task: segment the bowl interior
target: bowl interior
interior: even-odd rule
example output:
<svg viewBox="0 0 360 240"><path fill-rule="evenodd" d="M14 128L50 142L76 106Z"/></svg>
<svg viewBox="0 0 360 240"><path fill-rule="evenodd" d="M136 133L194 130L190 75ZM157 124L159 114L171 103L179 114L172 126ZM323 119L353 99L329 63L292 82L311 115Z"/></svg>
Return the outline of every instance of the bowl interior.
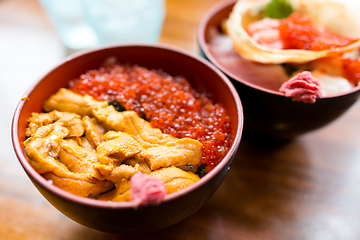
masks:
<svg viewBox="0 0 360 240"><path fill-rule="evenodd" d="M239 72L236 73L219 62L209 49L208 44L213 37L213 29L217 29L220 33L224 33L222 27L224 20L228 18L233 8L237 1L231 0L218 3L205 14L201 21L199 25L198 32L198 39L202 55L208 59L218 68L228 76L229 76L231 80L239 82L248 86L259 90L265 92L283 97L283 95L276 90L255 84L254 85L253 79L250 79L248 74L244 74L241 76ZM327 96L323 97L324 99L329 98L340 96L352 93L358 91L360 87L359 85L348 91L341 93Z"/></svg>
<svg viewBox="0 0 360 240"><path fill-rule="evenodd" d="M76 78L88 70L97 68L109 57L115 57L122 63L136 64L148 68L159 68L174 76L181 75L185 77L194 87L203 87L213 94L214 101L222 104L229 114L232 121L232 143L231 148L223 160L215 168L193 185L165 197L164 202L168 202L185 195L203 186L216 176L221 175L221 182L224 176L224 168L231 163L239 145L241 137L243 122L242 108L240 99L235 89L225 75L206 61L185 51L173 47L162 45L123 45L119 46L111 46L89 51L80 52L69 57L34 83L24 95L15 112L12 125L12 135L14 148L20 162L32 181L41 187L43 191L51 192L51 199L60 197L72 202L76 202L85 205L95 207L116 209L125 208L132 208L137 207L131 203L102 201L80 197L66 192L50 184L40 175L33 169L26 159L24 152L23 142L26 138L24 133L28 123L27 120L32 112L41 112L43 102L52 94L62 87L67 87L69 80ZM207 190L210 194L205 194L203 198L208 198L212 195L220 183L215 183L218 185ZM192 212L187 209L185 212L189 214ZM192 205L193 211L198 209ZM205 202L202 198L200 202L203 204Z"/></svg>
<svg viewBox="0 0 360 240"><path fill-rule="evenodd" d="M206 13L200 22L198 30L198 42L202 56L206 58L229 77L241 97L244 110L245 121L244 130L244 137L258 141L262 138L267 139L276 139L285 140L292 139L300 135L324 126L336 119L349 109L357 100L360 94L360 86L355 87L349 91L340 94L324 97L317 100L315 104L307 104L300 102L295 102L290 98L284 96L277 91L262 87L253 83L250 78L245 77L246 73L242 76L236 75L219 62L209 49L209 43L213 36L213 30L216 29L222 33L222 25L225 19L227 19L234 5L237 1L231 0L218 3Z"/></svg>

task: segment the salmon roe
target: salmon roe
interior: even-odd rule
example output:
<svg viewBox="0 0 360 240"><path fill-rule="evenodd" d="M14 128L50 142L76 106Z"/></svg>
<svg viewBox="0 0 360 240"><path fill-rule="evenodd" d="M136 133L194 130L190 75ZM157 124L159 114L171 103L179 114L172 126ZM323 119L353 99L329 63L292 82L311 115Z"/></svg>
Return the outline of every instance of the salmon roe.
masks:
<svg viewBox="0 0 360 240"><path fill-rule="evenodd" d="M360 59L355 59L345 58L347 59L342 59L342 69L344 77L350 81L352 83L356 85L359 83L360 79Z"/></svg>
<svg viewBox="0 0 360 240"><path fill-rule="evenodd" d="M89 94L98 100L117 101L127 110L132 110L150 122L152 127L161 129L165 133L169 134L178 138L184 138L186 137L198 140L203 144L201 163L206 166L205 170L209 171L215 167L225 155L229 149L231 144L231 128L230 119L225 110L221 105L213 102L209 93L204 91L196 91L183 76L179 76L173 77L161 70L150 70L140 66L134 65L127 65L116 63L103 66L98 69L90 70L83 74L78 78L69 83L69 89L82 95Z"/></svg>
<svg viewBox="0 0 360 240"><path fill-rule="evenodd" d="M325 30L325 28L315 24L309 16L298 13L292 13L289 17L281 20L279 28L280 32L280 37L284 42L285 49L296 49L311 50L316 51L329 49L346 46L355 42L359 39L357 38L333 34Z"/></svg>

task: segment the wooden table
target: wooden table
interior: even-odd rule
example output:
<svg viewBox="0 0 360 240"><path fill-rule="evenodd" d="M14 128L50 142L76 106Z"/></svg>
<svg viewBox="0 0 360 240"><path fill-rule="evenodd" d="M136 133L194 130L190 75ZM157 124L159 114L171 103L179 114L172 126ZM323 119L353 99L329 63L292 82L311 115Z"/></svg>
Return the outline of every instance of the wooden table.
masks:
<svg viewBox="0 0 360 240"><path fill-rule="evenodd" d="M210 200L197 212L180 223L161 231L149 234L131 234L127 233L116 235L99 232L80 225L64 216L48 203L33 186L18 162L12 148L10 137L10 127L12 115L17 103L25 90L39 77L63 58L66 54L53 29L38 3L34 0L0 0L0 96L2 109L0 125L1 130L0 173L0 239L35 239L40 240L111 239L214 239L229 240L234 239L259 240L333 240L338 239L351 240L360 239L360 102L350 109L345 115L335 122L321 129L305 135L283 145L275 147L261 147L242 141L235 160L224 182ZM167 0L167 14L160 42L171 44L197 53L196 30L201 17L218 0Z"/></svg>

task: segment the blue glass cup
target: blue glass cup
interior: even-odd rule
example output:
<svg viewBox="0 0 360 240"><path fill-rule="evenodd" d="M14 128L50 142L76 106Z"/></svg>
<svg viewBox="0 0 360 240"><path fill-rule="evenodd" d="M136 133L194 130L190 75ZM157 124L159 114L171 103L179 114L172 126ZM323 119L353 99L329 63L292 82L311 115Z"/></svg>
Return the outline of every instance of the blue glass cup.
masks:
<svg viewBox="0 0 360 240"><path fill-rule="evenodd" d="M160 37L166 10L165 0L39 0L39 1L52 23L61 41L67 48L76 50L118 43L154 43L158 41Z"/></svg>
<svg viewBox="0 0 360 240"><path fill-rule="evenodd" d="M92 0L82 0L82 4L84 11L85 18L96 34L98 36L100 45L111 44L121 42L139 43L141 42L152 43L157 42L161 33L163 23L165 14L165 5L164 0Z"/></svg>

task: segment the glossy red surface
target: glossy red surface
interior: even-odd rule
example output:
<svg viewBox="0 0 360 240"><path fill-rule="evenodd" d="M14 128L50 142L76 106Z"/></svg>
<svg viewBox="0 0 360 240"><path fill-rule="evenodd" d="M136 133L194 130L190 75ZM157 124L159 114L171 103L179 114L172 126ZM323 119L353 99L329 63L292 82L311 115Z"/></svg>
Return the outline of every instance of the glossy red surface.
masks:
<svg viewBox="0 0 360 240"><path fill-rule="evenodd" d="M284 41L286 49L297 49L312 50L316 51L346 46L353 43L359 39L354 37L344 36L337 35L324 30L320 28L313 22L309 16L297 13L292 13L288 18L280 20L280 27L279 25L280 35L281 39Z"/></svg>

